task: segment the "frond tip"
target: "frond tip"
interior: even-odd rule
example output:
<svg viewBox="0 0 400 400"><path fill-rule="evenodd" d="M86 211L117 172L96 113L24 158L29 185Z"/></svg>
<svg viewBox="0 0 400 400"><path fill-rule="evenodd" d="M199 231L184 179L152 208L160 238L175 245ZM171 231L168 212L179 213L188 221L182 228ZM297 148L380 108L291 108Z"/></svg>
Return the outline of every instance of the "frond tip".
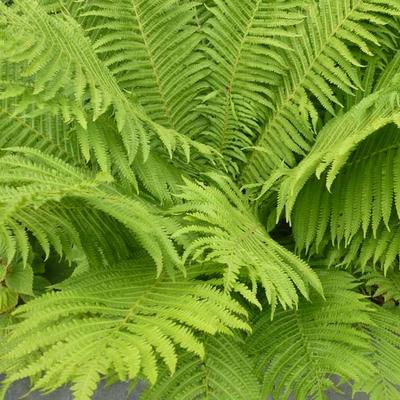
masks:
<svg viewBox="0 0 400 400"><path fill-rule="evenodd" d="M200 183L196 184L188 181L182 189L181 197L185 200L184 204L177 206L173 209L175 213L185 213L188 224L175 233L175 237L183 237L187 240L184 258L190 258L194 260L202 259L223 265L224 285L229 292L242 273L251 282L260 282L265 289L268 300L271 304L273 311L279 301L284 307L296 307L298 302L297 288L307 299L309 285L322 294L322 287L316 274L305 262L277 243L270 237L256 217L251 211L247 200L229 179L217 174L208 174L211 181L209 186Z"/></svg>

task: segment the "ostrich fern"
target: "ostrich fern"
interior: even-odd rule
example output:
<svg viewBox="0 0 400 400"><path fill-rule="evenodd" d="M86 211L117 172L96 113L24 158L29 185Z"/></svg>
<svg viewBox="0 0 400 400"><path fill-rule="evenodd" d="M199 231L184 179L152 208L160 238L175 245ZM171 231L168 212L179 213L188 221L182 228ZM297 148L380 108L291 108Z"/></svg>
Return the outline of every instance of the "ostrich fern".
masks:
<svg viewBox="0 0 400 400"><path fill-rule="evenodd" d="M368 392L372 400L400 400L400 268L400 5L400 0L70 0L0 0L0 371L6 375L0 390L3 399L11 382L30 377L32 388L49 392L70 383L76 400L90 400L100 380L146 380L145 400L170 399L261 400L271 395L276 399L325 399L327 389L335 389L335 375L358 391Z"/></svg>

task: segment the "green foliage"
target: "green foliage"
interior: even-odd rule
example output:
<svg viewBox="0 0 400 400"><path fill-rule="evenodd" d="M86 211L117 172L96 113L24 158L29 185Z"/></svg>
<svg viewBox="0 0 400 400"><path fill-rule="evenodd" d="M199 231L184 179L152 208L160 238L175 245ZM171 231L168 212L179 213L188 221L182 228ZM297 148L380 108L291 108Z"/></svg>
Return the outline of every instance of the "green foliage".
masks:
<svg viewBox="0 0 400 400"><path fill-rule="evenodd" d="M400 300L400 273L397 271L392 271L385 276L375 270L365 277L368 279L366 284L374 290L373 295L375 297L383 296L385 302L393 301L397 304Z"/></svg>
<svg viewBox="0 0 400 400"><path fill-rule="evenodd" d="M256 375L254 359L247 355L244 343L239 339L233 340L224 336L216 336L208 339L205 343L205 354L204 359L196 358L189 354L182 357L176 373L171 378L166 370L159 383L145 393L144 399L150 400L173 399L188 399L201 398L213 400L232 398L239 400L257 400L261 398L261 387Z"/></svg>
<svg viewBox="0 0 400 400"><path fill-rule="evenodd" d="M73 167L59 159L48 156L32 148L11 148L15 155L8 155L1 158L2 178L5 183L0 190L1 204L3 209L1 227L3 253L8 263L17 257L17 250L22 261L26 263L29 250L29 239L26 233L27 229L36 239L48 257L51 245L60 256L74 257L73 246L85 253L83 244L87 239L89 243L94 240L88 235L82 238L81 220L75 221L76 215L73 208L77 201L84 202L96 211L92 218L97 219L101 229L108 229L104 224L107 220L102 219L102 214L108 215L125 226L128 230L137 235L138 240L154 258L160 272L164 263L172 265L180 265L180 259L168 234L171 223L166 220L164 225L162 215L152 216L152 206L148 205L139 198L128 197L109 184L112 177L100 174L94 175ZM65 208L56 206L65 199L68 203ZM46 207L47 203L51 203L52 207ZM117 243L123 238L117 238ZM90 214L86 217L90 220Z"/></svg>
<svg viewBox="0 0 400 400"><path fill-rule="evenodd" d="M5 283L7 287L14 291L18 293L29 295L33 295L33 272L32 268L28 265L24 265L21 263L16 263L9 267L7 273L5 277Z"/></svg>
<svg viewBox="0 0 400 400"><path fill-rule="evenodd" d="M375 237L378 229L382 223L388 228L393 219L393 212L398 219L400 207L399 202L400 194L399 178L398 174L400 162L398 143L399 129L394 125L387 125L363 142L351 156L334 181L328 194L323 184L315 179L308 181L296 202L293 213L293 225L297 243L301 249L310 247L314 242L317 248L327 233L333 242L348 244L361 229L364 237L371 232ZM306 208L310 211L305 222ZM377 169L375 165L380 165L383 169ZM353 201L358 197L360 201Z"/></svg>
<svg viewBox="0 0 400 400"><path fill-rule="evenodd" d="M315 132L319 130L317 124L321 111L335 114L334 105L340 103L337 93L341 92L353 94L356 89L361 87L358 70L363 66L359 51L371 55L386 47L391 48L396 46L394 31L396 23L392 18L400 13L400 5L398 1L372 0L352 1L322 0L308 3L304 23L295 26L293 33L287 40L288 51L279 53L284 59L286 71L278 82L278 86L274 91L274 107L267 117L255 144L261 151L254 151L240 177L244 183L252 183L266 180L272 172L284 162L292 166L296 163L293 153L303 154L310 150L310 143L313 143Z"/></svg>
<svg viewBox="0 0 400 400"><path fill-rule="evenodd" d="M17 305L18 299L18 293L13 290L8 288L4 286L0 286L0 312L3 313L7 312L11 310Z"/></svg>
<svg viewBox="0 0 400 400"><path fill-rule="evenodd" d="M23 377L40 377L35 384L36 389L54 389L68 382L73 381L72 389L78 399L90 399L101 374L115 374L120 380L133 379L141 372L153 384L157 378L157 365L161 359L172 374L175 370L177 361L176 345L204 358L204 346L195 333L199 331L211 334L220 333L232 333L232 329L250 329L242 318L247 314L244 308L226 294L206 282L180 277L174 280L163 274L156 279L153 265L147 258L110 267L93 272L81 274L59 285L60 292L42 296L19 308L16 315L24 320L11 333L4 358L12 362L5 385ZM195 278L197 272L194 268L190 275Z"/></svg>
<svg viewBox="0 0 400 400"><path fill-rule="evenodd" d="M199 112L192 112L200 102L199 97L205 88L204 78L207 73L208 61L198 49L202 37L196 25L196 3L190 2L169 1L162 5L158 2L122 0L116 5L112 0L87 2L82 15L97 17L90 29L90 35L98 33L93 45L96 53L108 68L123 89L131 91L152 120L183 133L193 136L204 128Z"/></svg>
<svg viewBox="0 0 400 400"><path fill-rule="evenodd" d="M240 171L237 164L246 160L242 148L250 146L259 133L268 111L275 108L273 101L275 93L272 89L287 68L286 61L280 52L292 50L286 42L287 38L295 35L291 27L301 23L304 17L303 1L274 2L255 0L236 1L218 0L211 3L209 8L210 16L204 25L204 32L210 44L204 50L211 60L210 73L208 80L211 92L206 98L205 104L201 109L203 113L211 122L207 132L202 132L224 156L226 169L237 175Z"/></svg>
<svg viewBox="0 0 400 400"><path fill-rule="evenodd" d="M320 275L325 291L326 301L318 296L312 298L312 302L302 302L298 310L290 311L278 310L272 323L266 313L259 315L254 324L254 332L248 342L249 349L257 358L258 369L263 378L263 391L265 395L271 393L279 399L287 399L291 393L296 393L296 399L304 400L311 396L316 399L325 399L325 389L335 386L328 376L338 375L347 380L359 381L370 374L374 374L373 368L364 353L371 349L369 345L369 336L355 326L360 325L370 327L369 304L361 300L362 296L352 291L356 285L352 276L344 272L321 271Z"/></svg>
<svg viewBox="0 0 400 400"><path fill-rule="evenodd" d="M208 186L188 182L182 191L181 197L185 200L184 204L176 206L173 211L185 212L189 225L175 232L174 236L194 234L185 250L184 259L189 258L195 260L202 259L224 265L223 281L224 287L228 290L233 289L243 268L245 275L253 284L253 290L256 290L255 282L260 282L264 288L268 300L271 304L273 313L278 302L285 308L291 308L297 306L298 300L297 290L308 299L308 284L310 284L322 294L322 288L316 275L307 264L279 245L268 235L265 229L251 212L245 199L231 181L221 175L208 175L216 186Z"/></svg>
<svg viewBox="0 0 400 400"><path fill-rule="evenodd" d="M399 390L396 386L400 372L400 356L398 348L399 339L398 338L398 333L400 329L399 318L399 310L391 308L383 309L378 307L372 315L372 320L376 326L369 327L367 331L371 337L373 346L369 355L371 362L375 365L375 370L374 374L368 376L360 385L360 389L369 393L371 400L382 400L397 399L399 396Z"/></svg>
<svg viewBox="0 0 400 400"><path fill-rule="evenodd" d="M333 376L378 400L399 399L400 369L399 324L400 200L400 4L397 0L134 0L0 0L0 372L6 374L0 399L14 380L28 376L34 389L49 391L71 382L76 400L90 400L100 380L146 380L146 399L263 399L272 394L273 398L325 399L327 389L336 389Z"/></svg>

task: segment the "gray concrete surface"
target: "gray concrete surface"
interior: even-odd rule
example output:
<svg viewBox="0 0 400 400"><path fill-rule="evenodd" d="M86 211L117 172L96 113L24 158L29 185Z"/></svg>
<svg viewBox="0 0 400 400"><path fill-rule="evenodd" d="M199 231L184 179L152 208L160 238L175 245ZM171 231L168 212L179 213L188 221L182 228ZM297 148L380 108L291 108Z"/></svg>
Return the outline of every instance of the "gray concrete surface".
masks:
<svg viewBox="0 0 400 400"><path fill-rule="evenodd" d="M22 397L23 400L73 400L71 393L67 387L64 387L52 393L47 395L36 392L26 395L29 391L29 385L28 381L25 380L14 383L11 387L6 396L6 400L18 400ZM100 385L95 395L94 395L93 400L140 400L140 393L143 389L143 385L139 384L134 393L128 394L128 383L118 383L105 388L104 385ZM357 394L352 398L350 387L344 385L341 389L345 392L343 394L332 392L328 393L329 400L368 400L368 396L364 394ZM175 400L173 399L164 399L167 400ZM232 400L236 399L228 399Z"/></svg>
<svg viewBox="0 0 400 400"><path fill-rule="evenodd" d="M7 393L5 400L73 400L70 390L66 387L61 388L56 391L49 394L42 394L38 392L29 393L29 383L26 379L21 381L16 382L12 385ZM100 385L93 398L93 400L140 400L140 393L143 389L144 385L140 384L138 386L133 393L128 394L128 383L119 383L106 387L102 384Z"/></svg>

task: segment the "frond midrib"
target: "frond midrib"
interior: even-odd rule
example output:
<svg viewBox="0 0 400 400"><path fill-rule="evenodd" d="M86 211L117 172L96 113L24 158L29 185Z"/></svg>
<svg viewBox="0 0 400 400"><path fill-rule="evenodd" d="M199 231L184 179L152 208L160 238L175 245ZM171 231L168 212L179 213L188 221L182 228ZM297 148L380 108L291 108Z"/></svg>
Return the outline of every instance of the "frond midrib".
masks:
<svg viewBox="0 0 400 400"><path fill-rule="evenodd" d="M216 150L223 155L223 150L227 141L228 137L228 125L230 113L229 114L231 100L236 76L239 65L242 55L243 47L246 41L249 34L258 10L260 6L262 0L257 0L253 12L244 32L237 53L234 64L231 70L231 75L230 80L226 89L226 94L225 99L223 124L222 139L219 146Z"/></svg>
<svg viewBox="0 0 400 400"><path fill-rule="evenodd" d="M163 89L161 83L161 79L154 57L153 53L150 47L143 23L142 22L140 14L137 9L136 0L130 0L132 7L134 11L141 37L142 37L144 46L146 50L149 60L154 76L157 87L158 92L161 100L165 115L171 128L176 129L175 123L172 118L172 113L164 94Z"/></svg>
<svg viewBox="0 0 400 400"><path fill-rule="evenodd" d="M395 149L400 147L400 143L394 143L396 144L389 145L374 151L360 158L358 158L354 160L348 160L344 169L348 169L348 168L361 163L380 154L384 153L392 149Z"/></svg>
<svg viewBox="0 0 400 400"><path fill-rule="evenodd" d="M321 375L321 371L318 367L318 365L315 361L312 356L312 352L309 345L306 333L304 332L303 325L299 313L296 309L294 313L295 318L297 327L303 343L304 353L308 363L308 365L312 371L312 375L316 384L318 392L322 399L324 395L324 387L320 379Z"/></svg>

